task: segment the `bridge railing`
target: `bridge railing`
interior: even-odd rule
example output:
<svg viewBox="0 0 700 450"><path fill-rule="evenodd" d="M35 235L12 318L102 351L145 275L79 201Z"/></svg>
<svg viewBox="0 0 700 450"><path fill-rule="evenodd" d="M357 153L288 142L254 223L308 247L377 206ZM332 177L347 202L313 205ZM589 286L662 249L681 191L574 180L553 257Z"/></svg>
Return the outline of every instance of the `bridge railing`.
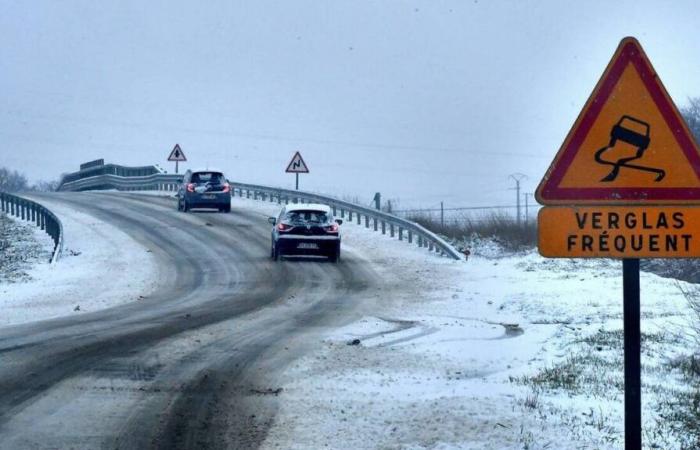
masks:
<svg viewBox="0 0 700 450"><path fill-rule="evenodd" d="M232 195L283 204L294 203L320 203L330 205L335 216L351 222L355 221L359 224L378 232L441 254L457 260L463 259L463 255L439 236L416 223L385 212L322 195L313 193L259 185L232 182ZM166 174L156 174L147 176L125 177L109 174L104 174L65 183L60 187L61 191L79 191L93 189L116 189L122 191L152 190L173 192L177 190L182 180L182 175Z"/></svg>
<svg viewBox="0 0 700 450"><path fill-rule="evenodd" d="M29 221L34 223L48 234L52 238L54 245L50 262L54 263L62 256L64 235L62 224L56 215L42 205L31 200L12 194L0 192L0 210L3 212L23 220Z"/></svg>
<svg viewBox="0 0 700 450"><path fill-rule="evenodd" d="M114 189L122 191L128 191L147 190L176 192L182 180L183 175L173 174L155 174L144 176L128 176L128 177L111 174L102 174L63 183L59 189L61 191L76 191L100 189Z"/></svg>

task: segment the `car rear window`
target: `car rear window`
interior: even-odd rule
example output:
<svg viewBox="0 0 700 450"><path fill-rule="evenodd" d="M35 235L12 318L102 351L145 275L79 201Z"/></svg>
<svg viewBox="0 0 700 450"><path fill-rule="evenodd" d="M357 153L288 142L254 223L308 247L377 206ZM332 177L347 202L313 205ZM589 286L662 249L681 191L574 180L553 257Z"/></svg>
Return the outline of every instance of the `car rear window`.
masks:
<svg viewBox="0 0 700 450"><path fill-rule="evenodd" d="M210 182L214 184L221 184L225 181L222 173L214 172L198 172L192 174L191 182L196 183L208 183Z"/></svg>
<svg viewBox="0 0 700 450"><path fill-rule="evenodd" d="M328 223L330 219L328 214L324 211L308 210L295 210L293 211L287 212L283 220L287 223L292 224L323 224Z"/></svg>

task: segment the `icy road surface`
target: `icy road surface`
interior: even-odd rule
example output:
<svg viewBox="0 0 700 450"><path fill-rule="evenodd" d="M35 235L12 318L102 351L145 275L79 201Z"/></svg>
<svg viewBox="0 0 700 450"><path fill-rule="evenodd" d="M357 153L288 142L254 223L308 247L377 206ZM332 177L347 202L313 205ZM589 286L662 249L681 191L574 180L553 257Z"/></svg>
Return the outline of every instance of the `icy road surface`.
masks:
<svg viewBox="0 0 700 450"><path fill-rule="evenodd" d="M157 286L144 298L123 297L126 303L99 311L72 312L60 318L0 328L0 449L109 448L255 448L263 440L279 406L278 398L268 393L286 365L304 353L316 334L367 315L363 308L381 300L381 284L373 270L351 252L345 252L341 265L319 260L289 260L274 264L269 257L269 226L264 215L235 206L232 214L177 212L172 199L107 193L66 193L41 196L59 212L74 208L87 227L106 238L104 251L114 244L104 222L130 236L147 250L131 257L126 268L103 271L98 283L106 292L129 283L132 267L139 269L151 257L158 268ZM97 294L94 283L84 292L68 291L71 298L61 299L62 304L90 304L88 299ZM93 245L74 234L66 246L86 250ZM62 295L60 290L45 292L47 300ZM71 256L60 267L73 268ZM91 224L87 215L99 220Z"/></svg>

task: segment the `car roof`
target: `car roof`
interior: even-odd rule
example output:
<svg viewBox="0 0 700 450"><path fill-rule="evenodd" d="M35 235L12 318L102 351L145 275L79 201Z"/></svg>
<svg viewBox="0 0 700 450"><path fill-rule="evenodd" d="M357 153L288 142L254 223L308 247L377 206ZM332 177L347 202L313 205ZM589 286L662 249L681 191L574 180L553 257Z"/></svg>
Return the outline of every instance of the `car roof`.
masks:
<svg viewBox="0 0 700 450"><path fill-rule="evenodd" d="M215 168L199 168L195 169L191 169L189 170L193 173L208 172L220 173L222 174L224 173L222 170Z"/></svg>
<svg viewBox="0 0 700 450"><path fill-rule="evenodd" d="M298 204L288 205L284 208L286 212L303 210L304 211L321 211L326 213L330 213L331 209L328 205L322 204L316 204L313 203L309 204Z"/></svg>

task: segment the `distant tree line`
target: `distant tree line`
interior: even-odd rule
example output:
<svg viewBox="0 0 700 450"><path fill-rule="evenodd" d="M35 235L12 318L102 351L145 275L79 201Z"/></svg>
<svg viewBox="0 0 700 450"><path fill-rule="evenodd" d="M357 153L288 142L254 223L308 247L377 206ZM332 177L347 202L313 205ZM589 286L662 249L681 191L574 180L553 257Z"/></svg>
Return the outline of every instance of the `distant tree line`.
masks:
<svg viewBox="0 0 700 450"><path fill-rule="evenodd" d="M27 178L23 173L4 167L0 167L0 191L5 192L41 191L55 191L59 183L57 180L51 181L40 181L30 184Z"/></svg>
<svg viewBox="0 0 700 450"><path fill-rule="evenodd" d="M694 98L689 98L688 103L685 107L681 108L681 113L685 120L690 130L694 136L696 140L696 142L700 143L700 97L696 97Z"/></svg>

